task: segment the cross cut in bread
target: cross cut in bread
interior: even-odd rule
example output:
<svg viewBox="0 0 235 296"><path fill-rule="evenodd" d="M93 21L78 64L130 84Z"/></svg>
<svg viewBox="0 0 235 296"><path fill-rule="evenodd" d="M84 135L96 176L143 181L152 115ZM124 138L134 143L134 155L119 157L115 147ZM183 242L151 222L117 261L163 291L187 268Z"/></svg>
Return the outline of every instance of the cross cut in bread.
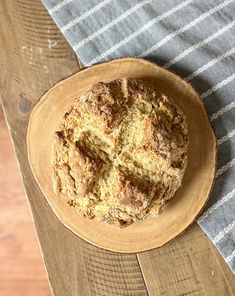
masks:
<svg viewBox="0 0 235 296"><path fill-rule="evenodd" d="M114 223L122 226L126 226L133 222L157 215L162 207L175 193L181 184L187 161L188 134L186 121L182 112L172 100L154 90L150 85L140 80L128 79L121 79L106 83L101 82L94 85L83 95L76 99L74 103L64 117L56 133L53 151L53 165L55 186L57 195L67 199L69 204L79 210L80 213L89 218L97 218L103 223Z"/></svg>

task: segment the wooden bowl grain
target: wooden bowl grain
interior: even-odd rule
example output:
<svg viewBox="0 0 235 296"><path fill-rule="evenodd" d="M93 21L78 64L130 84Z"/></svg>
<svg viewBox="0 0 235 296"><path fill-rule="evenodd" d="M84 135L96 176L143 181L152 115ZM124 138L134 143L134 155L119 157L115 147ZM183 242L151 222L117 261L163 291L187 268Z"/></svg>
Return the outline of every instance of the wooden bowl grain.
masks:
<svg viewBox="0 0 235 296"><path fill-rule="evenodd" d="M154 64L142 59L130 58L122 58L87 68L58 83L44 94L31 113L28 129L27 140L28 157L33 174L39 186L51 208L58 218L66 227L85 240L99 247L116 252L127 253L134 253L149 250L163 245L185 230L195 219L207 201L213 182L215 172L216 142L213 131L202 103L195 91L189 84L174 74ZM141 79L147 81L159 90L168 96L174 98L187 117L189 132L189 153L188 164L182 186L168 204L166 208L157 218L135 223L125 229L120 229L114 226L100 224L95 219L91 220L81 217L74 207L69 207L66 201L57 197L53 190L51 161L53 136L58 124L73 101L77 97L94 83L101 81L107 82L121 77L129 77Z"/></svg>

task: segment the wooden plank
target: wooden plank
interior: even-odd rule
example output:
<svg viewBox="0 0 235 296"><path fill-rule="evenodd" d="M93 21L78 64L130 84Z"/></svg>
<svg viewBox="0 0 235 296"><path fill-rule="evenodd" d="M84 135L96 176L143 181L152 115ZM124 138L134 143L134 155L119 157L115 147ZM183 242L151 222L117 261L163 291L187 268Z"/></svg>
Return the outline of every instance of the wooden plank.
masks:
<svg viewBox="0 0 235 296"><path fill-rule="evenodd" d="M26 157L25 137L29 114L33 106L44 92L56 82L78 70L78 65L74 55L39 0L3 0L0 4L0 13L2 24L0 28L0 58L1 62L0 83L0 88L3 104L19 162L23 178L33 214L36 228L39 238L50 281L55 295L93 295L147 295L146 289L136 257L132 255L118 255L98 249L84 242L62 226L54 216L45 201L33 179ZM156 250L139 254L138 258L147 286L149 295L235 295L233 276L226 264L199 227L195 225L182 235L165 246Z"/></svg>
<svg viewBox="0 0 235 296"><path fill-rule="evenodd" d="M54 295L60 296L85 295L147 295L146 289L136 255L120 255L101 250L84 242L61 225L48 206L33 178L28 164L25 141L28 118L33 106L44 92L59 80L77 71L78 64L74 55L39 0L32 1L28 0L7 0L1 1L0 8L1 23L0 30L1 63L0 84L1 97L20 167L22 176L32 211L48 274ZM47 114L50 116L50 109Z"/></svg>
<svg viewBox="0 0 235 296"><path fill-rule="evenodd" d="M35 232L33 228L32 220L22 183L20 179L18 169L6 124L4 120L1 105L0 108L0 137L1 141L0 148L0 207L1 211L0 228L0 295L9 296L18 296L22 295L27 296L47 296L51 295L49 287L41 257Z"/></svg>
<svg viewBox="0 0 235 296"><path fill-rule="evenodd" d="M175 239L159 249L144 253L139 254L138 256L148 290L150 295L175 295L180 296L188 295L192 296L211 295L229 296L235 295L235 284L234 277L228 267L224 260L217 250L195 222L185 233Z"/></svg>

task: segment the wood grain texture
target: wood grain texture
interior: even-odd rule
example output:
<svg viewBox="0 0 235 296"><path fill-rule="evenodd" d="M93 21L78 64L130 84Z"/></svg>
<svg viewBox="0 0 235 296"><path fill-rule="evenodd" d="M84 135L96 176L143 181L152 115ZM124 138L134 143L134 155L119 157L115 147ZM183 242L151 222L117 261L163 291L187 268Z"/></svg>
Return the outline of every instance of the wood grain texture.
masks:
<svg viewBox="0 0 235 296"><path fill-rule="evenodd" d="M0 137L1 141L0 146L0 222L0 295L7 296L32 296L47 296L51 295L38 244L32 222L32 217L27 202L27 198L21 182L17 165L6 124L4 120L2 110L0 105Z"/></svg>
<svg viewBox="0 0 235 296"><path fill-rule="evenodd" d="M1 0L0 5L0 15L1 19L0 34L0 61L1 65L0 78L0 88L1 96L22 174L25 186L30 203L47 270L51 285L56 296L91 295L164 295L168 296L181 295L235 295L234 284L234 279L226 264L211 243L198 226L193 226L179 238L159 249L138 255L138 262L135 255L118 255L98 249L84 242L62 226L52 213L44 199L33 178L27 161L25 136L29 115L33 106L44 92L59 80L77 71L78 64L73 53L44 8L39 0ZM1 287L5 289L12 283L5 280ZM148 291L148 293L140 271L142 270Z"/></svg>
<svg viewBox="0 0 235 296"><path fill-rule="evenodd" d="M235 295L235 286L234 277L229 268L225 263L224 260L196 223L195 223L186 232L167 244L161 248L148 252L138 254L138 256L150 295L182 295L198 296L205 295L218 295L229 296Z"/></svg>
<svg viewBox="0 0 235 296"><path fill-rule="evenodd" d="M26 130L31 109L43 93L57 81L79 70L77 61L72 51L39 1L1 1L0 8L1 25L0 30L1 65L0 82L1 98L10 129L26 190L28 196L50 281L54 294L63 296L82 295L146 295L146 289L136 255L119 255L100 250L84 242L62 226L49 208L33 178L28 163L26 149Z"/></svg>

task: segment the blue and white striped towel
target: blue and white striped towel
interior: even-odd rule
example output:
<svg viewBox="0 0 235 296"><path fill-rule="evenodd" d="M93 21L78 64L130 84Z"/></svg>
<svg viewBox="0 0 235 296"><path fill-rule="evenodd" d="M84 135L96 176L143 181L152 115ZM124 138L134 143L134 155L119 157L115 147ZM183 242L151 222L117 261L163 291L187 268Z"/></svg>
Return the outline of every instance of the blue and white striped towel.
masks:
<svg viewBox="0 0 235 296"><path fill-rule="evenodd" d="M218 156L216 181L204 214L197 220L199 224L216 246L229 265L233 272L235 272L235 158L235 21L235 0L206 0L167 0L163 1L151 0L134 0L130 1L112 0L42 0L49 12L83 64L87 66L95 63L122 56L137 56L149 59L166 68L172 70L191 83L200 94L205 106L218 139Z"/></svg>

